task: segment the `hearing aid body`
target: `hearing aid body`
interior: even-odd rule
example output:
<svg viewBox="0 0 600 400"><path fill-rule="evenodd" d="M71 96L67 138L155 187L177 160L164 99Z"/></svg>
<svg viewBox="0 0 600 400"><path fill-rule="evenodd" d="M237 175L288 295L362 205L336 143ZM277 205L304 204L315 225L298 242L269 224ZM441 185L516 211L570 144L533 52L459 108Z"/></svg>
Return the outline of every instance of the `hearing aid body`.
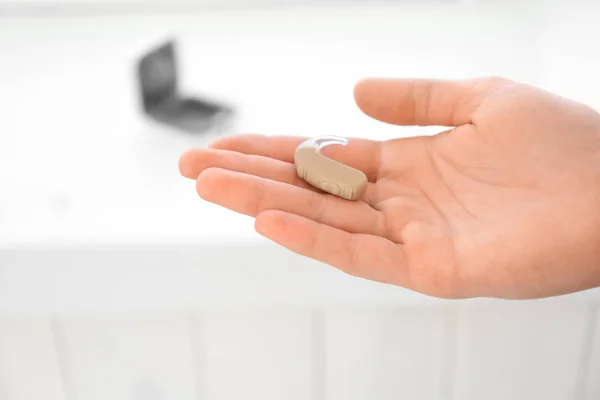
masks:
<svg viewBox="0 0 600 400"><path fill-rule="evenodd" d="M349 200L359 200L363 195L366 190L368 181L366 175L361 171L329 158L319 152L323 147L334 144L346 146L349 142L347 138L336 136L324 136L310 139L309 139L300 144L295 151L294 160L298 176L313 186L333 195Z"/></svg>

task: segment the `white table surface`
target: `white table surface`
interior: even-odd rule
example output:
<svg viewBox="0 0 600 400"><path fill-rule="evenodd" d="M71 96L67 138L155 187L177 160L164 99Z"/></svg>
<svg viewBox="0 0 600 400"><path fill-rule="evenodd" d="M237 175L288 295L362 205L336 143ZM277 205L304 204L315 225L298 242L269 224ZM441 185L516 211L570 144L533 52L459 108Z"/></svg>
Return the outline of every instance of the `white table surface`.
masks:
<svg viewBox="0 0 600 400"><path fill-rule="evenodd" d="M177 170L178 155L189 147L206 145L216 134L195 137L168 130L150 123L139 113L133 65L140 53L171 35L179 39L184 88L191 93L212 95L232 103L239 110L235 125L227 134L245 133L318 135L327 134L380 138L436 132L436 128L425 129L399 128L375 122L362 115L352 101L353 83L364 76L423 76L447 78L499 75L551 88L584 100L594 101L600 88L595 72L600 65L599 56L590 52L593 13L579 9L566 18L559 8L518 5L438 6L414 5L379 6L280 8L273 10L235 10L137 16L133 14L73 17L9 17L0 20L0 242L7 286L15 289L0 295L3 311L45 309L101 304L100 297L86 303L86 292L114 288L112 278L94 280L82 273L78 289L71 284L77 266L97 263L114 266L127 263L138 271L125 292L140 284L149 291L122 300L132 306L153 298L150 289L169 278L162 276L144 286L145 268L154 262L161 269L167 261L143 255L144 249L182 251L180 259L167 258L171 267L183 269L201 257L192 253L222 246L231 250L205 258L201 264L240 265L234 250L254 244L269 254L281 254L284 269L257 256L248 261L257 268L243 286L279 275L282 282L273 281L268 297L252 286L250 298L277 301L274 292L304 305L306 294L283 290L302 280L317 292L315 299L351 298L354 292L378 302L422 298L408 292L342 277L302 258L281 252L253 231L253 220L205 202L197 198L193 182L181 178ZM189 293L173 301L178 304L204 304L192 286L182 290L186 282L223 283L182 272L173 282L169 293ZM45 277L53 282L20 292L44 262L56 268ZM227 293L241 293L236 299L248 298L240 288L229 287L221 304L233 302ZM329 283L343 281L350 287L331 292ZM71 304L72 295L81 300L78 305Z"/></svg>

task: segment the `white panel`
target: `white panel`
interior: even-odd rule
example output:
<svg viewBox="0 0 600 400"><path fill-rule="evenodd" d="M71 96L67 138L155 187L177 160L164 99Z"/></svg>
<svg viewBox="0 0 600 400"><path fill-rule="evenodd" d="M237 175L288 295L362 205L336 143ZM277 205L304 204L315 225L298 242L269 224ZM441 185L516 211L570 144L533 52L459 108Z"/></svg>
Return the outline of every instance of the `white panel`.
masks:
<svg viewBox="0 0 600 400"><path fill-rule="evenodd" d="M218 244L198 242L193 244L104 247L64 248L34 251L27 249L15 251L0 251L0 315L18 315L23 313L73 315L91 313L177 311L184 309L201 309L211 311L227 309L260 309L265 307L281 309L333 306L365 306L439 303L435 299L393 286L388 286L352 277L328 266L294 254L282 247L272 244L246 245L233 242Z"/></svg>
<svg viewBox="0 0 600 400"><path fill-rule="evenodd" d="M600 312L598 307L595 307L595 326L592 326L593 332L593 337L590 357L589 362L589 368L586 374L585 380L586 384L584 400L595 400L600 399Z"/></svg>
<svg viewBox="0 0 600 400"><path fill-rule="evenodd" d="M527 399L561 400L572 398L576 392L576 385L580 364L580 357L586 324L587 308L585 303L562 298L541 301L476 303L466 306L459 313L457 331L457 356L455 391L456 399L473 400L486 399L490 400Z"/></svg>
<svg viewBox="0 0 600 400"><path fill-rule="evenodd" d="M406 399L423 400L438 399L440 383L440 362L443 358L443 338L444 316L441 308L431 308L416 307L394 312L378 312L343 314L330 314L327 319L327 354L326 361L327 381L327 400L389 400Z"/></svg>
<svg viewBox="0 0 600 400"><path fill-rule="evenodd" d="M15 320L0 321L0 400L32 400L36 399L53 400L65 400L62 384L62 378L56 353L54 340L50 323L46 321L21 321Z"/></svg>
<svg viewBox="0 0 600 400"><path fill-rule="evenodd" d="M310 319L308 314L273 314L269 313L257 314L243 314L212 316L202 319L197 329L202 357L199 369L203 398L210 400L227 400L236 399L259 400L309 400L311 396L311 338Z"/></svg>
<svg viewBox="0 0 600 400"><path fill-rule="evenodd" d="M193 359L189 330L190 326L186 318L152 318L140 319L134 316L129 319L96 320L92 321L76 320L65 322L65 342L68 349L70 369L76 398L83 400L165 400L169 399L186 400L196 400Z"/></svg>

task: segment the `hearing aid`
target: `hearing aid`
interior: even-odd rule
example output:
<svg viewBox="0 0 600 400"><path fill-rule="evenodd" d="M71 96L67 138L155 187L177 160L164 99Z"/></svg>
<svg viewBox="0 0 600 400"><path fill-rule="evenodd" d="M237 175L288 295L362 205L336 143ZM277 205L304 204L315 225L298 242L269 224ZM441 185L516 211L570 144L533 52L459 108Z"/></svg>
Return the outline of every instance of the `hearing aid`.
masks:
<svg viewBox="0 0 600 400"><path fill-rule="evenodd" d="M349 142L348 138L337 136L323 136L309 139L300 144L296 149L294 156L294 161L298 176L313 186L333 195L349 200L359 200L363 195L367 187L368 180L365 174L361 171L327 157L320 152L325 146L334 145L339 145L346 146Z"/></svg>

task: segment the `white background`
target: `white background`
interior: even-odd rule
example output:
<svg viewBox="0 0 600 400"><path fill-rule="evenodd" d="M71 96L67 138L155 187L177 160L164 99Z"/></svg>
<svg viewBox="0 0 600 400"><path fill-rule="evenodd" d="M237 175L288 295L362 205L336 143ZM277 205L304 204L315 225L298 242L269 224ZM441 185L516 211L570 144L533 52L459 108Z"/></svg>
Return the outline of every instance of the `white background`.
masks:
<svg viewBox="0 0 600 400"><path fill-rule="evenodd" d="M206 145L215 135L193 138L151 124L139 113L133 72L135 60L148 48L171 36L179 38L184 89L192 93L212 95L231 102L239 110L233 133L338 134L377 138L436 132L386 126L362 116L352 101L352 84L365 75L456 77L502 75L550 89L600 108L600 53L597 49L599 5L561 2L388 2L276 7L248 3L245 7L166 2L159 9L132 2L122 8L97 1L83 6L40 7L16 0L0 2L0 372L0 399L387 399L596 399L600 397L600 332L596 294L592 292L535 302L470 301L445 302L350 277L278 248L254 234L252 220L199 201L193 186L177 174L177 157L185 148Z"/></svg>

